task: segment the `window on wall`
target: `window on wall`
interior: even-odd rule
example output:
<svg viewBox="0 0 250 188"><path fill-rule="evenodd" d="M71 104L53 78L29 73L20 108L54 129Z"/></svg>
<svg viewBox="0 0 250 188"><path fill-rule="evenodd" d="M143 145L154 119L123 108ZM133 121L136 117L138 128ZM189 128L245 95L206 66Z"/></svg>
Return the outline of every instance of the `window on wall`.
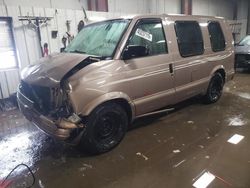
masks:
<svg viewBox="0 0 250 188"><path fill-rule="evenodd" d="M97 11L108 12L108 0L88 0L88 10L93 11Z"/></svg>
<svg viewBox="0 0 250 188"><path fill-rule="evenodd" d="M143 20L139 22L135 28L133 33L130 38L129 41L128 45L135 45L144 46L148 48L149 50L149 55L155 55L160 54L167 53L167 48L165 36L162 25L161 20Z"/></svg>
<svg viewBox="0 0 250 188"><path fill-rule="evenodd" d="M212 21L214 22L209 22L208 27L210 38L212 49L215 52L221 51L225 50L225 40L224 35L221 28L220 24L217 22L216 22Z"/></svg>
<svg viewBox="0 0 250 188"><path fill-rule="evenodd" d="M204 44L200 27L198 22L194 21L178 21L175 23L175 27L179 49L181 56L186 57L192 56L199 55L203 54L204 50Z"/></svg>
<svg viewBox="0 0 250 188"><path fill-rule="evenodd" d="M12 19L8 17L0 17L0 69L4 69L13 68L17 67L16 53L15 48L13 33L12 28Z"/></svg>

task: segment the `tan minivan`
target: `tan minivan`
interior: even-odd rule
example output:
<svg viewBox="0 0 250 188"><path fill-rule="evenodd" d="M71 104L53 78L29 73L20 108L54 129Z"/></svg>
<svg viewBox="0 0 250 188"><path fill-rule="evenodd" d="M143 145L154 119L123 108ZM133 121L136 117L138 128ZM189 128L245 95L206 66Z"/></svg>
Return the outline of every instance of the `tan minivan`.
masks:
<svg viewBox="0 0 250 188"><path fill-rule="evenodd" d="M19 106L25 117L46 133L65 141L76 144L80 143L83 148L95 153L105 152L115 147L123 138L128 127L134 119L151 113L197 95L202 95L206 103L215 103L221 96L224 83L234 77L234 50L232 34L224 19L213 17L177 15L146 15L119 19L114 19L91 24L86 26L75 38L63 53L54 54L42 59L36 64L25 68L22 72L22 79L17 94Z"/></svg>

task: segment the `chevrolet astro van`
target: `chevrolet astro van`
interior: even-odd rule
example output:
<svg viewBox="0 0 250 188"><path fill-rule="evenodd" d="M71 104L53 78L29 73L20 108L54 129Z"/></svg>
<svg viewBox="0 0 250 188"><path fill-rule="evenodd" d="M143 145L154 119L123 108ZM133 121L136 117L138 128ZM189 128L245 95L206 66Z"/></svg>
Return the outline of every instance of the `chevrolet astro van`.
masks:
<svg viewBox="0 0 250 188"><path fill-rule="evenodd" d="M206 103L214 103L221 98L224 83L234 78L234 47L232 34L224 18L199 16L169 15L163 15L152 15L134 16L129 18L113 19L87 25L83 29L68 46L63 53L53 54L40 60L36 64L23 69L21 76L21 82L18 89L17 96L20 109L26 118L32 122L44 132L57 138L71 143L78 144L88 151L95 153L102 153L110 150L119 144L132 121L136 118L154 113L167 107L197 95L201 95Z"/></svg>

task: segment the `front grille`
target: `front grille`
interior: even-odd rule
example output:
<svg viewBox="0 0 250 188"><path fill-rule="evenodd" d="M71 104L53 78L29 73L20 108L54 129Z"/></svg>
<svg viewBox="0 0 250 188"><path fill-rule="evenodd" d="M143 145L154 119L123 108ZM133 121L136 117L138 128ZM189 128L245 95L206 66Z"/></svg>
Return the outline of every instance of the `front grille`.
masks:
<svg viewBox="0 0 250 188"><path fill-rule="evenodd" d="M35 108L40 112L44 114L47 114L53 107L51 104L52 100L51 99L51 89L47 87L38 86L34 85L27 84L26 82L22 81L21 82L21 87L20 89L21 91L24 95L35 103Z"/></svg>
<svg viewBox="0 0 250 188"><path fill-rule="evenodd" d="M20 89L23 94L28 98L31 100L34 100L33 95L32 97L31 89L29 85L23 81L21 81L21 85Z"/></svg>

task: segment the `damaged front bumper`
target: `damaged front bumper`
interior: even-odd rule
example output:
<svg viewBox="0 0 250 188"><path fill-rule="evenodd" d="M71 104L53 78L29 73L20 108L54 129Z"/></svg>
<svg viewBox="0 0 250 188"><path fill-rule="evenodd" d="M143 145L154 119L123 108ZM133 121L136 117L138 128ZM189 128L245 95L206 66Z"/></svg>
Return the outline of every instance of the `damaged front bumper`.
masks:
<svg viewBox="0 0 250 188"><path fill-rule="evenodd" d="M69 140L71 135L71 132L79 127L78 125L72 122L67 121L63 119L55 121L43 115L37 111L34 107L35 103L24 95L21 92L18 87L17 95L17 99L19 107L19 108L25 117L34 124L40 129L47 134L52 136L60 140L65 141ZM83 127L82 125L81 128Z"/></svg>

